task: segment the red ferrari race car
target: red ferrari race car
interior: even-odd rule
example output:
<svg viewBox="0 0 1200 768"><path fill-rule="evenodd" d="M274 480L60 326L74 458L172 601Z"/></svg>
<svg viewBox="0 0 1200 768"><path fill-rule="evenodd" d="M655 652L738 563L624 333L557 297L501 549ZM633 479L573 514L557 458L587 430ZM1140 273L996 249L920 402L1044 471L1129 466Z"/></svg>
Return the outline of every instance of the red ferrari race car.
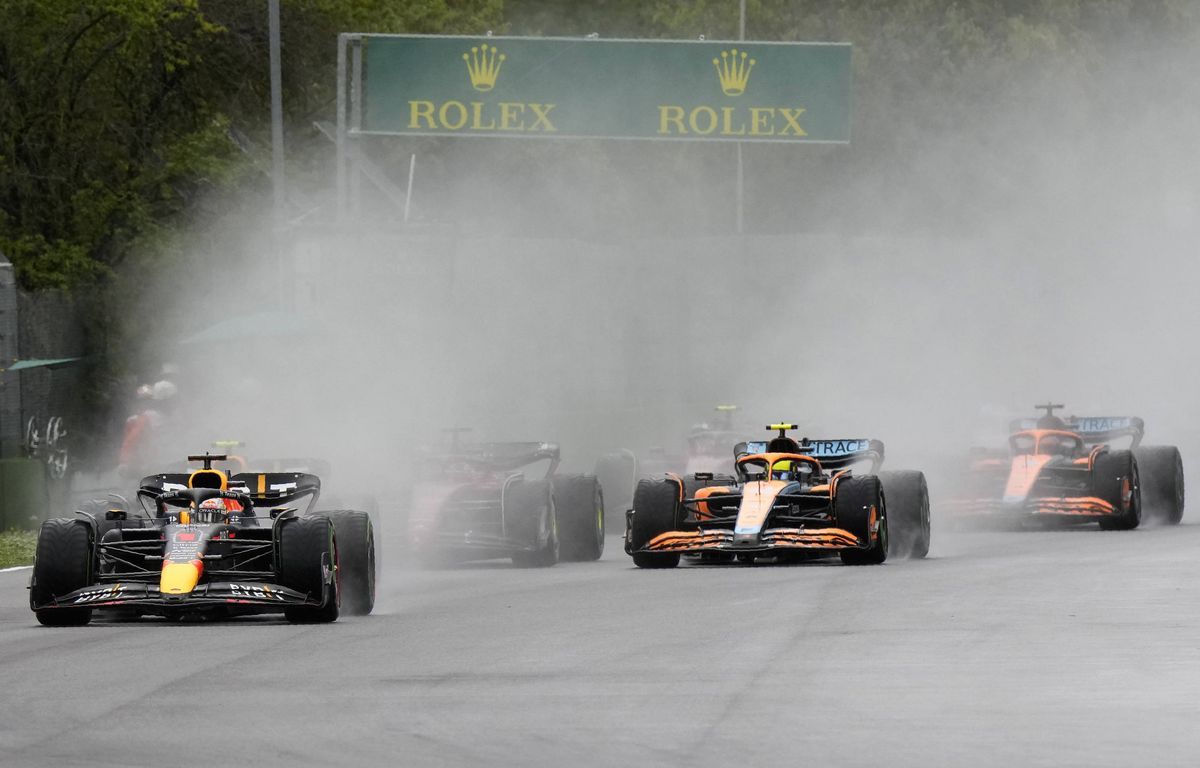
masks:
<svg viewBox="0 0 1200 768"><path fill-rule="evenodd" d="M946 505L955 523L1023 523L1039 521L1063 523L1097 523L1105 530L1126 530L1138 527L1145 519L1154 518L1173 525L1181 520L1184 507L1184 483L1182 461L1178 449L1172 446L1140 446L1144 431L1143 419L1133 417L1057 417L1054 412L1064 406L1052 403L1036 406L1045 413L1037 419L1019 419L1010 424L1009 450L1002 456L978 451L964 480L964 493ZM1128 439L1128 448L1117 448L1113 442Z"/></svg>
<svg viewBox="0 0 1200 768"><path fill-rule="evenodd" d="M637 566L645 568L675 567L684 553L699 555L708 562L751 561L764 556L777 559L836 554L847 564L880 564L888 557L892 528L904 532L906 554L922 558L928 550L928 493L922 473L895 473L887 480L873 472L883 460L883 444L873 440L804 440L799 443L785 434L796 425L777 424L767 427L780 433L770 441L740 443L734 448L736 476L697 473L687 478L671 475L639 483L632 508L627 514L625 547ZM870 474L855 475L849 465L865 461L870 463Z"/></svg>
<svg viewBox="0 0 1200 768"><path fill-rule="evenodd" d="M303 473L249 473L230 476L211 465L225 456L204 455L204 467L185 474L161 474L143 478L138 494L146 515L130 515L126 509L113 509L104 514L113 525L100 535L97 517L86 512L45 522L40 530L30 586L30 605L42 625L86 625L95 610L110 611L126 619L149 613L177 620L186 616L223 617L278 612L293 622L331 622L342 613L369 613L374 598L373 553L367 514L347 511L334 515L306 515L320 493L320 478Z"/></svg>
<svg viewBox="0 0 1200 768"><path fill-rule="evenodd" d="M476 560L511 558L515 566L548 567L562 560L599 560L604 550L604 500L599 482L593 475L557 475L561 452L557 444L542 442L495 442L452 447L450 454L429 456L423 478L414 486L409 516L407 537L419 561L432 566ZM536 464L541 476L527 477L524 470Z"/></svg>

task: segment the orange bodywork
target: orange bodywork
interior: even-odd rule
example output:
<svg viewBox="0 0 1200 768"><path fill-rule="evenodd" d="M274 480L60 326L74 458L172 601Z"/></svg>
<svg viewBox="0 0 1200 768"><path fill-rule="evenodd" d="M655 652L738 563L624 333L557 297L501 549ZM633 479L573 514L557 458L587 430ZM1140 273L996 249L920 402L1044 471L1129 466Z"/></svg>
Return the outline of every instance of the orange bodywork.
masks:
<svg viewBox="0 0 1200 768"><path fill-rule="evenodd" d="M737 488L726 486L713 486L697 489L693 501L697 519L700 524L713 519L712 511L705 500L715 495L741 492L739 510L734 528L705 528L669 531L657 535L646 544L646 551L695 552L719 550L736 551L758 551L776 549L804 549L837 550L867 546L849 531L834 527L808 529L795 527L764 528L781 493L795 484L792 480L772 479L772 474L793 471L797 464L812 465L817 472L821 471L819 460L808 455L788 453L764 453L739 457L738 464L751 464L764 470L765 479L751 481ZM831 500L835 494L838 480L843 473L837 473L829 484L812 487L804 492L810 495L828 495ZM670 476L682 487L682 482L676 476Z"/></svg>
<svg viewBox="0 0 1200 768"><path fill-rule="evenodd" d="M973 499L950 502L948 506L959 516L990 516L998 513L1015 512L1032 515L1076 517L1100 517L1121 514L1128 505L1129 491L1125 495L1125 503L1120 510L1107 500L1094 496L1030 496L1044 469L1056 458L1063 458L1071 466L1089 470L1094 464L1097 456L1105 450L1105 446L1093 446L1085 456L1072 456L1046 449L1044 443L1047 439L1070 442L1076 450L1083 451L1086 446L1078 433L1059 429L1032 429L1015 432L1011 439L1015 451L1021 438L1031 441L1030 450L1020 451L1011 458L1010 468L1002 499ZM1003 464L1001 459L986 459L973 464L975 470L998 470Z"/></svg>
<svg viewBox="0 0 1200 768"><path fill-rule="evenodd" d="M1004 493L1004 497L1006 501L1022 500L1026 498L1030 490L1039 477L1042 469L1054 457L1047 455L1023 455L1013 457L1009 476Z"/></svg>
<svg viewBox="0 0 1200 768"><path fill-rule="evenodd" d="M727 486L709 486L704 488L698 489L694 497L697 502L696 507L696 514L698 519L704 520L711 519L712 516L707 503L704 499L716 494L728 494L732 490Z"/></svg>
<svg viewBox="0 0 1200 768"><path fill-rule="evenodd" d="M853 534L838 528L816 529L780 528L762 531L760 548L829 549L833 550L857 547L862 544ZM702 529L697 531L672 531L661 534L650 541L645 548L655 551L697 551L727 548L733 550L734 533L727 529Z"/></svg>
<svg viewBox="0 0 1200 768"><path fill-rule="evenodd" d="M765 522L780 492L790 484L786 481L780 480L766 480L748 483L743 489L742 497L735 530L741 531L747 529L760 530Z"/></svg>

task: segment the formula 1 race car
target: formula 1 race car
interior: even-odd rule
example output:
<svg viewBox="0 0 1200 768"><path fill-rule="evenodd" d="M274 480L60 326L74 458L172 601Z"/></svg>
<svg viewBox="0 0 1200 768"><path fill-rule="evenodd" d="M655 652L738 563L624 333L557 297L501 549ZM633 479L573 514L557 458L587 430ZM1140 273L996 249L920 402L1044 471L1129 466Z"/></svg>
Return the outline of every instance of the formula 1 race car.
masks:
<svg viewBox="0 0 1200 768"><path fill-rule="evenodd" d="M875 467L882 459L882 444L872 440L797 442L785 434L796 425L778 424L768 426L780 434L768 442L744 442L735 447L735 478L698 473L688 480L675 476L640 481L627 521L625 547L637 566L644 568L668 568L678 565L682 553L699 553L710 561L749 560L764 556L786 559L795 555L838 554L844 564L882 564L888 556L890 515L881 478L873 474L855 475L845 466L867 458ZM924 507L924 531L928 531L928 498L922 475L916 508Z"/></svg>
<svg viewBox="0 0 1200 768"><path fill-rule="evenodd" d="M548 567L561 560L598 560L604 549L604 503L600 484L593 475L556 475L561 453L557 444L541 442L494 442L453 447L448 455L433 455L428 459L424 479L414 487L408 527L409 540L415 554L423 563L433 566L476 560L511 558L515 565L525 567ZM540 478L528 478L522 470L545 461L545 470Z"/></svg>
<svg viewBox="0 0 1200 768"><path fill-rule="evenodd" d="M1072 523L1096 522L1105 530L1126 530L1138 527L1146 513L1172 525L1179 522L1183 514L1184 488L1182 461L1177 447L1140 447L1145 425L1136 417L1072 417L1064 420L1053 413L1063 405L1047 404L1036 407L1046 412L1039 418L1012 421L1008 456L983 455L976 457L966 478L966 494L946 505L957 522L1023 521L1038 520ZM1124 437L1130 439L1129 449L1118 449L1109 444Z"/></svg>
<svg viewBox="0 0 1200 768"><path fill-rule="evenodd" d="M363 512L345 511L337 514L305 516L295 504L307 499L306 513L320 496L320 478L304 473L248 473L229 476L211 465L225 456L204 455L204 468L185 474L161 474L143 478L137 495L147 516L131 516L126 509L113 509L105 515L114 525L100 535L97 517L85 512L46 521L40 530L30 588L30 604L41 624L57 626L88 624L94 610L108 610L125 619L148 613L178 620L186 616L221 617L278 612L294 623L332 622L344 607L348 613L369 613L374 597L374 559L369 517Z"/></svg>

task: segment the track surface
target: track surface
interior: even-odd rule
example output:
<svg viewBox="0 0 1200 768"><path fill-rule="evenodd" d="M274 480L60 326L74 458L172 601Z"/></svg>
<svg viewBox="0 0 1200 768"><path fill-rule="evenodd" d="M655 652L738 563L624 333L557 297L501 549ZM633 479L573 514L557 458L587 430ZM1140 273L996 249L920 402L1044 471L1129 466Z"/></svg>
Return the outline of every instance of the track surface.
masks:
<svg viewBox="0 0 1200 768"><path fill-rule="evenodd" d="M830 565L683 568L656 572L635 570L612 537L604 561L536 571L495 565L434 572L395 569L386 573L377 615L321 627L295 627L272 620L220 624L100 623L81 629L41 629L26 606L27 571L0 574L0 765L108 766L253 765L567 766L662 765L1066 766L1195 765L1200 756L1200 525L1127 532L1078 531L942 535L929 560L860 568Z"/></svg>

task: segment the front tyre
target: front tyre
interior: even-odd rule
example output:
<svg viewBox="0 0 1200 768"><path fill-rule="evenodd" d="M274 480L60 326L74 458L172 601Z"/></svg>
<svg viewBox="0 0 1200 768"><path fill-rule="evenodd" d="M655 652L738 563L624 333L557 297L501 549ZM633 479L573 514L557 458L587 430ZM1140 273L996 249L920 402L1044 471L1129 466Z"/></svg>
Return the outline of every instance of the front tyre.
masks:
<svg viewBox="0 0 1200 768"><path fill-rule="evenodd" d="M309 599L320 599L319 605L292 606L285 609L285 616L291 623L326 623L335 621L339 614L339 598L337 570L338 562L334 523L327 516L293 518L282 524L279 531L277 573L281 585L308 595Z"/></svg>
<svg viewBox="0 0 1200 768"><path fill-rule="evenodd" d="M39 608L58 597L89 586L94 582L93 550L90 528L81 520L66 518L45 520L39 531L30 589L30 603L40 624L48 626L81 626L89 623L92 615L91 608Z"/></svg>
<svg viewBox="0 0 1200 768"><path fill-rule="evenodd" d="M888 554L888 520L882 485L878 477L867 475L847 478L838 482L833 503L834 517L837 525L867 544L866 548L840 550L839 556L845 565L878 565L886 561Z"/></svg>
<svg viewBox="0 0 1200 768"><path fill-rule="evenodd" d="M522 526L533 532L530 538L535 549L515 552L511 555L514 566L525 568L543 568L555 565L560 560L560 546L558 516L550 483L534 482L521 484L511 496L513 506L518 510L517 514L524 519Z"/></svg>
<svg viewBox="0 0 1200 768"><path fill-rule="evenodd" d="M633 510L627 544L635 565L640 568L674 568L680 563L680 552L654 552L642 551L655 537L678 528L681 515L681 486L676 480L665 479L639 481L634 495Z"/></svg>
<svg viewBox="0 0 1200 768"><path fill-rule="evenodd" d="M1141 490L1137 463L1131 450L1107 451L1096 457L1092 471L1092 486L1096 495L1113 506L1117 513L1100 519L1099 524L1103 530L1131 530L1138 527L1142 518Z"/></svg>

